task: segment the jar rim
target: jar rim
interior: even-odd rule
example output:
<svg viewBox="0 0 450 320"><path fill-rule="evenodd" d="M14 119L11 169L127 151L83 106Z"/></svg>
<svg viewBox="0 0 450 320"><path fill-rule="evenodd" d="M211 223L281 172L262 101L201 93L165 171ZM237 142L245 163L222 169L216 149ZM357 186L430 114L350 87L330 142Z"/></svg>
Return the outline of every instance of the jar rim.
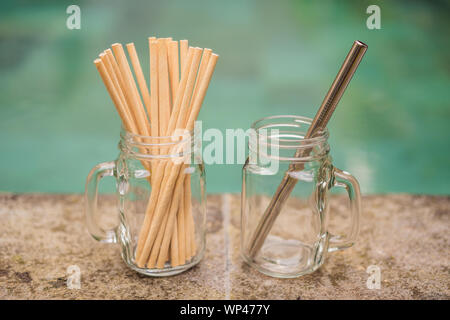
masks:
<svg viewBox="0 0 450 320"><path fill-rule="evenodd" d="M128 144L138 147L169 147L177 145L184 143L192 142L194 135L193 130L187 131L190 135L183 135L161 136L152 136L142 135L131 132L127 130L121 125L120 137ZM184 137L181 139L177 139L176 138ZM176 140L172 140L175 138Z"/></svg>
<svg viewBox="0 0 450 320"><path fill-rule="evenodd" d="M305 125L309 127L312 123L313 119L307 117L294 115L273 115L275 116L270 116L259 119L252 123L251 128L255 131L258 136L258 138L264 136L266 139L267 135L260 132L263 129L279 127L295 127L299 128L301 124ZM277 141L280 148L291 148L296 149L300 147L304 148L323 143L327 141L329 137L329 132L327 128L317 131L313 137L305 139L304 136L299 139L288 139L278 138ZM270 124L270 123L265 124L263 123L273 120L282 120L285 119L285 122L278 122ZM294 145L291 143L297 141L301 141L301 145ZM285 143L290 142L290 144L282 144Z"/></svg>
<svg viewBox="0 0 450 320"><path fill-rule="evenodd" d="M147 160L158 159L162 160L167 159L172 159L185 158L191 154L195 145L193 131L186 131L182 134L170 136L149 136L137 134L127 131L122 125L120 135L119 149L142 160Z"/></svg>

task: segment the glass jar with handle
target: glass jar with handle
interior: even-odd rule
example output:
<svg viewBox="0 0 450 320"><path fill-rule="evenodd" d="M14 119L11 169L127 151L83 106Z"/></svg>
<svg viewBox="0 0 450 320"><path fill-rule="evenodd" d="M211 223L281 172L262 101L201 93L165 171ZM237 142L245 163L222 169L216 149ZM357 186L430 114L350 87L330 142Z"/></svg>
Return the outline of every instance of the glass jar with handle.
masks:
<svg viewBox="0 0 450 320"><path fill-rule="evenodd" d="M197 264L205 253L205 224L206 204L204 167L196 157L194 151L197 146L191 133L176 137L153 137L136 135L121 129L118 158L114 161L101 163L93 168L88 176L85 189L86 221L89 232L97 241L120 244L122 258L129 267L140 273L151 276L167 276L182 272ZM114 176L116 180L117 211L110 213L119 215L119 223L115 228L107 230L98 223L98 213L97 206L99 181L106 176Z"/></svg>
<svg viewBox="0 0 450 320"><path fill-rule="evenodd" d="M333 166L328 143L328 129L316 133L313 138L303 139L311 123L311 119L298 116L273 116L256 121L252 127L253 136L249 141L249 159L243 169L241 220L241 255L246 262L261 272L271 276L284 278L297 277L314 271L322 265L328 253L350 247L354 244L359 230L359 220L361 209L361 200L359 184L352 175ZM329 232L329 221L331 214L329 208L329 193L332 188L342 188L346 190L350 201L350 224L346 235L334 235ZM279 184L288 175L290 181L294 181L295 185L285 201L276 219L270 223L271 227L263 237L259 233L265 213ZM258 236L261 243L255 250L254 244L258 242Z"/></svg>

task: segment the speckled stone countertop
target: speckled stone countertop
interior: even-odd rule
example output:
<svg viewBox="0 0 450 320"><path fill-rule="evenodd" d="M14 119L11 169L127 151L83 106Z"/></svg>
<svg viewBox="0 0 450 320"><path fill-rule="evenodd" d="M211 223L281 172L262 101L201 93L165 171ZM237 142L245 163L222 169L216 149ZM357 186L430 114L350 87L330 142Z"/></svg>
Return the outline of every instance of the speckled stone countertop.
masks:
<svg viewBox="0 0 450 320"><path fill-rule="evenodd" d="M188 271L176 276L163 278L148 278L128 269L121 259L118 246L98 243L89 236L84 225L82 195L20 194L0 193L0 299L351 299L450 299L450 246L450 197L401 195L366 196L363 200L363 214L359 242L353 248L330 255L324 265L317 272L295 279L276 279L261 274L244 264L239 257L239 197L235 195L217 195L208 197L207 246L206 255L200 264ZM370 265L377 265L381 271L381 289L368 289L366 284L369 274L365 272ZM81 289L67 289L67 267L77 265L81 273ZM335 206L337 212L344 203L337 198ZM105 202L113 208L114 200Z"/></svg>

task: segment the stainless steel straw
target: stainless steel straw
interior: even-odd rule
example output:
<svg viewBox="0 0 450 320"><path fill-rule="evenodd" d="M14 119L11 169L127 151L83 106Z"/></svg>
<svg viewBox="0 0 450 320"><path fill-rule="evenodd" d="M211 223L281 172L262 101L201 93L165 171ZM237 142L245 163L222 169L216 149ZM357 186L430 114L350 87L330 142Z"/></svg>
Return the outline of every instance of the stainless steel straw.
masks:
<svg viewBox="0 0 450 320"><path fill-rule="evenodd" d="M367 49L367 45L360 41L355 41L337 75L322 103L307 132L304 139L312 138L316 133L325 128L352 77L355 72ZM285 202L294 188L297 182L289 173L295 170L303 170L304 163L291 163L288 170L282 180L254 232L250 242L249 250L249 254L252 258L258 253L271 229ZM295 155L297 157L305 156L312 150L306 151L299 147Z"/></svg>

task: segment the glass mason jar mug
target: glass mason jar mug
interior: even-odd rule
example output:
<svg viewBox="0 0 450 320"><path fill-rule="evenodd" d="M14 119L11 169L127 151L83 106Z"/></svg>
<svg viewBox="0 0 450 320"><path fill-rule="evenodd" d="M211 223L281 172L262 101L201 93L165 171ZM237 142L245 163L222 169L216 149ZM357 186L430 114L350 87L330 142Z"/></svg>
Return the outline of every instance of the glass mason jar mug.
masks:
<svg viewBox="0 0 450 320"><path fill-rule="evenodd" d="M86 219L88 230L97 241L120 244L122 258L129 267L140 273L151 276L166 276L180 273L197 264L204 255L205 243L205 220L206 208L204 167L195 156L198 152L193 152L197 146L191 133L180 137L153 137L136 135L122 129L120 136L119 153L117 160L100 164L93 168L88 176L85 189ZM106 176L114 176L116 180L117 199L119 222L115 228L106 231L98 222L99 213L97 209L98 185L101 178Z"/></svg>
<svg viewBox="0 0 450 320"><path fill-rule="evenodd" d="M300 276L314 271L322 265L327 253L353 246L359 230L360 202L360 191L358 182L353 176L334 167L329 152L330 148L327 142L329 134L327 129L316 133L313 138L303 139L311 123L311 119L297 116L274 116L259 120L252 125L254 137L249 140L249 159L243 169L242 203L241 214L241 255L246 262L261 272L271 276L287 278ZM347 235L333 235L328 231L329 219L329 191L334 187L345 188L350 199L350 216L351 224ZM276 217L268 214L272 198L281 182L287 179L292 183L292 191L278 198L282 203ZM269 215L273 218L261 239L262 223Z"/></svg>

